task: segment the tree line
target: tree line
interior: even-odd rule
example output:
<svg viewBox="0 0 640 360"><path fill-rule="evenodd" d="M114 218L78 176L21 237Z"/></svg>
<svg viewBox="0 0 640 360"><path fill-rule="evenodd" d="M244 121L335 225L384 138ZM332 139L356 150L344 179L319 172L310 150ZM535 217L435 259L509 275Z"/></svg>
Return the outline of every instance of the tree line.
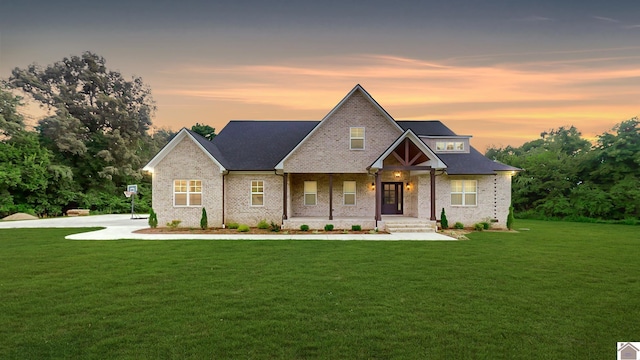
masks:
<svg viewBox="0 0 640 360"><path fill-rule="evenodd" d="M489 147L485 156L523 169L513 178L512 193L512 203L519 216L538 218L557 218L579 220L587 218L636 222L640 217L640 136L639 119L635 117L615 125L611 130L597 136L594 144L582 137L580 132L573 126L559 128L541 133L540 138L526 143L519 147L507 146L503 148Z"/></svg>
<svg viewBox="0 0 640 360"><path fill-rule="evenodd" d="M157 129L150 133L155 106L150 89L139 77L125 78L121 73L107 69L104 57L86 51L80 56L71 56L44 68L34 64L24 68L15 68L9 78L0 85L0 217L17 212L24 212L42 216L57 216L72 208L85 208L104 213L122 213L130 210L130 203L123 193L127 184L138 184L137 211L148 212L151 202L151 177L140 170L175 134L171 130ZM37 122L33 129L27 128L21 108L25 96L31 98L50 114ZM212 127L196 124L201 131L208 131L210 137L216 135Z"/></svg>

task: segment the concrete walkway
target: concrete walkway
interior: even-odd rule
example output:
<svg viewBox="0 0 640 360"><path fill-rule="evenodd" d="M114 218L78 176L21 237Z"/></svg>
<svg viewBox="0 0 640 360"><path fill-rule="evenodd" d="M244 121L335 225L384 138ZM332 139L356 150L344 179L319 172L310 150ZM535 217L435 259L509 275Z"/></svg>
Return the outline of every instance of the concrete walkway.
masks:
<svg viewBox="0 0 640 360"><path fill-rule="evenodd" d="M33 220L9 221L0 221L0 229L15 228L72 228L105 227L101 230L69 235L65 239L74 240L114 240L127 239L150 240L182 240L186 239L195 240L334 240L347 241L354 240L377 241L397 241L401 240L416 241L450 241L456 239L437 233L406 233L384 234L354 234L334 235L312 234L305 235L280 233L272 235L238 234L211 235L199 234L140 234L132 232L149 227L146 219L131 219L131 215L121 215L100 215L76 217L68 217ZM148 215L141 215L142 218Z"/></svg>

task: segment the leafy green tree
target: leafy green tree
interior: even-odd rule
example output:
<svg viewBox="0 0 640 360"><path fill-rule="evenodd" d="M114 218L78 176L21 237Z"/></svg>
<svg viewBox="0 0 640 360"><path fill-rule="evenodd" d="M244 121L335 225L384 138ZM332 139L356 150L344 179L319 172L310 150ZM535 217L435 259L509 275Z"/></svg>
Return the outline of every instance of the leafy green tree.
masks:
<svg viewBox="0 0 640 360"><path fill-rule="evenodd" d="M197 123L191 127L191 130L195 132L204 137L210 141L216 136L215 130L216 129L208 125Z"/></svg>
<svg viewBox="0 0 640 360"><path fill-rule="evenodd" d="M8 91L6 91L4 85L0 85L0 137L9 137L18 132L24 131L25 128L23 116L17 112L18 107L21 106L21 98L12 94Z"/></svg>
<svg viewBox="0 0 640 360"><path fill-rule="evenodd" d="M139 170L144 161L149 160L140 157L138 150L150 141L147 131L151 124L151 117L155 109L150 90L137 76L128 81L118 72L107 70L105 58L86 51L80 56L70 56L43 69L33 64L24 69L14 68L7 84L13 88L19 89L31 96L44 107L56 113L40 121L38 129L44 139L43 143L54 152L58 161L73 168L78 182L86 189L103 184L105 179L115 182L118 188L124 183L140 179L142 175Z"/></svg>

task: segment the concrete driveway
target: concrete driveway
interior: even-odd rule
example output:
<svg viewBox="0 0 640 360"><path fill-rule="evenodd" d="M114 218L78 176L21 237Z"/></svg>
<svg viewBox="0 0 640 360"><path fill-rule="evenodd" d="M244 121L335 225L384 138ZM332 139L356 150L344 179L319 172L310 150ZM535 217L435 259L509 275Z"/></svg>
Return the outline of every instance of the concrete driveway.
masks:
<svg viewBox="0 0 640 360"><path fill-rule="evenodd" d="M401 240L426 241L440 240L449 241L456 239L437 233L406 233L384 234L356 234L332 235L314 234L302 235L290 234L264 235L240 234L236 235L190 234L138 234L132 232L148 227L147 219L131 219L131 214L118 214L116 215L99 215L30 220L8 221L0 221L0 229L21 228L73 228L102 227L106 229L70 235L65 239L76 240L113 240L128 239L151 240L179 240L183 239L202 240L338 240L345 241L354 240L377 241L397 241ZM138 215L142 218L146 218L148 215Z"/></svg>

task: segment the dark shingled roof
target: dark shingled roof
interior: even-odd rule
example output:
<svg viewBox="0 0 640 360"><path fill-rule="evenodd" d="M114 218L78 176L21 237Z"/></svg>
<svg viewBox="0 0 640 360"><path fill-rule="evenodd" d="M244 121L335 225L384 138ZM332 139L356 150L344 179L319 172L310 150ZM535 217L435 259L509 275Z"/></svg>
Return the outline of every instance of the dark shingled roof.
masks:
<svg viewBox="0 0 640 360"><path fill-rule="evenodd" d="M453 153L455 154L439 153L435 154L447 165L446 173L450 175L476 175L495 174L496 171L516 171L520 169L497 162L489 159L483 155L474 148L470 147L470 153ZM431 120L427 121L396 121L404 130L411 129L417 136L456 136L455 133L441 122L436 120Z"/></svg>
<svg viewBox="0 0 640 360"><path fill-rule="evenodd" d="M227 170L240 170L251 171L274 170L275 166L317 125L319 121L230 121L216 137L211 142L215 149L219 150L222 156L219 160Z"/></svg>
<svg viewBox="0 0 640 360"><path fill-rule="evenodd" d="M188 130L191 135L213 156L229 171L267 171L274 170L275 166L300 143L309 132L317 125L320 121L252 121L230 121L214 139L210 141L194 132ZM451 175L470 175L493 174L497 171L511 171L520 169L488 159L471 146L470 153L462 154L458 153L454 154L438 153L437 156L447 164L446 172ZM441 122L436 120L429 121L396 121L404 130L411 129L417 136L456 136L456 134Z"/></svg>

